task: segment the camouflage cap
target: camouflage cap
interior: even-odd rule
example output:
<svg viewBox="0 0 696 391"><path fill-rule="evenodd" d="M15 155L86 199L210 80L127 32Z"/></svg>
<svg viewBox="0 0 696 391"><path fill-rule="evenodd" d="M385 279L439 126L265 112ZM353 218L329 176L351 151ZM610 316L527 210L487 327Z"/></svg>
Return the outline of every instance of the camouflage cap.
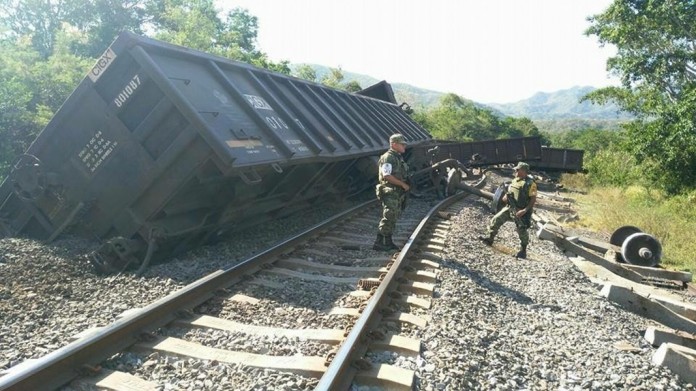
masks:
<svg viewBox="0 0 696 391"><path fill-rule="evenodd" d="M524 162L519 162L514 168L515 170L522 169L529 173L530 170L530 165Z"/></svg>
<svg viewBox="0 0 696 391"><path fill-rule="evenodd" d="M402 134L394 134L390 136L389 140L390 144L393 143L406 144L405 139Z"/></svg>

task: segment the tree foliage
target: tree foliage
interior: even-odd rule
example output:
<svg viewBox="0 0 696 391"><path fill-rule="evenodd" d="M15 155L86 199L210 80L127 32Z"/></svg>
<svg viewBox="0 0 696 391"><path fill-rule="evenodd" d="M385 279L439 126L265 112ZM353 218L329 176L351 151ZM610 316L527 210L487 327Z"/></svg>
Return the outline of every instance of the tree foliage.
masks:
<svg viewBox="0 0 696 391"><path fill-rule="evenodd" d="M54 51L46 60L42 59L42 55L35 49L30 39L21 39L15 42L7 41L0 42L0 77L3 81L0 85L0 166L7 167L16 156L22 153L39 132L48 122L53 114L86 73L93 60L74 55L69 50L78 42L84 42L78 33L61 31L57 35Z"/></svg>
<svg viewBox="0 0 696 391"><path fill-rule="evenodd" d="M44 60L54 52L58 37L65 28L65 23L85 34L86 40L73 42L72 50L77 54L94 57L102 53L120 31L126 30L138 33L143 33L143 25L150 19L147 10L151 0L7 0L0 0L0 16L7 25L6 38L30 37L32 46Z"/></svg>
<svg viewBox="0 0 696 391"><path fill-rule="evenodd" d="M292 74L293 76L312 82L317 82L317 74L315 70L312 66L305 64L298 66Z"/></svg>
<svg viewBox="0 0 696 391"><path fill-rule="evenodd" d="M291 74L287 61L276 63L269 60L266 54L260 51L257 47L258 19L246 10L238 7L230 11L221 18L213 0L161 0L150 6L154 9L152 23L156 32L155 37L161 40L248 63L286 74Z"/></svg>
<svg viewBox="0 0 696 391"><path fill-rule="evenodd" d="M527 118L518 118L508 117L501 119L491 111L476 105L472 102L464 99L456 94L450 93L442 97L438 106L430 110L415 113L413 118L433 134L436 138L446 140L472 141L501 138L532 136L540 136L540 133L532 121Z"/></svg>
<svg viewBox="0 0 696 391"><path fill-rule="evenodd" d="M597 36L601 44L611 44L617 46L617 55L608 61L608 69L621 78L621 86L598 90L588 95L588 99L600 103L613 101L626 110L636 115L637 119L625 126L628 141L626 147L639 164L644 164L647 175L672 194L696 187L696 22L696 5L693 0L615 0L605 12L590 18L592 25L586 33Z"/></svg>
<svg viewBox="0 0 696 391"><path fill-rule="evenodd" d="M363 89L359 82L353 80L346 83L342 86L346 91L354 93L361 91Z"/></svg>
<svg viewBox="0 0 696 391"><path fill-rule="evenodd" d="M339 68L330 68L330 72L321 79L321 83L327 86L334 88L339 88L344 80L344 75L342 70L339 66Z"/></svg>
<svg viewBox="0 0 696 391"><path fill-rule="evenodd" d="M575 130L560 132L549 133L547 136L551 146L559 148L580 149L585 151L585 156L592 156L605 149L622 149L626 143L625 132L618 131L589 128L584 130Z"/></svg>
<svg viewBox="0 0 696 391"><path fill-rule="evenodd" d="M340 67L336 68L329 68L329 72L320 77L319 76L316 69L312 66L307 64L302 64L296 68L292 73L293 76L312 82L318 82L329 87L355 93L363 89L359 82L355 80L352 80L345 82L345 76L342 69Z"/></svg>

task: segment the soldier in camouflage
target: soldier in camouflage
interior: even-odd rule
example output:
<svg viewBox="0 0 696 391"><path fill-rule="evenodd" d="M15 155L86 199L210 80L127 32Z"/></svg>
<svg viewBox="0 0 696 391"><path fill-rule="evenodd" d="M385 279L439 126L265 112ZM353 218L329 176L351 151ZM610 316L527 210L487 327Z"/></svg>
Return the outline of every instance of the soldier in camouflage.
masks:
<svg viewBox="0 0 696 391"><path fill-rule="evenodd" d="M393 241L392 236L398 219L406 202L407 193L410 187L406 180L408 176L408 167L401 155L405 152L406 146L404 137L400 134L394 134L389 138L390 145L390 149L379 158L379 171L378 184L376 188L377 198L382 202L382 217L379 223L377 238L373 246L373 250L382 251L395 250L400 248Z"/></svg>
<svg viewBox="0 0 696 391"><path fill-rule="evenodd" d="M512 220L515 222L518 234L521 244L521 248L515 257L523 259L527 256L526 251L529 240L528 230L531 226L532 209L536 201L537 191L537 186L533 179L528 176L529 170L529 164L520 161L515 168L515 178L509 186L507 194L503 198L503 202L508 205L503 208L492 218L488 227L488 236L479 237L486 245L492 245L500 227L506 222Z"/></svg>

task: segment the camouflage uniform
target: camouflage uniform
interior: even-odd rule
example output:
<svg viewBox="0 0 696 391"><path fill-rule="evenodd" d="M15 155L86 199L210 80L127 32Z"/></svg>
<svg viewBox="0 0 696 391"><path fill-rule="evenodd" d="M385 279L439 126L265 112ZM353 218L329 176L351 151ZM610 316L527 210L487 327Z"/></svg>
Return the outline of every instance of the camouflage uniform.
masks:
<svg viewBox="0 0 696 391"><path fill-rule="evenodd" d="M406 200L406 192L400 187L391 184L384 179L385 173L385 166L389 167L391 171L385 175L391 175L405 182L408 175L408 167L401 155L391 149L380 157L379 162L379 183L376 190L377 194L377 198L381 201L383 208L382 215L378 229L379 233L385 236L390 236L393 234L397 221L401 214L404 203Z"/></svg>
<svg viewBox="0 0 696 391"><path fill-rule="evenodd" d="M517 231L522 247L525 248L529 242L529 237L528 230L531 226L531 218L533 211L531 209L523 216L519 219L515 217L515 211L526 208L531 198L537 194L537 188L536 184L529 176L523 179L519 178L515 178L510 185L508 189L508 203L516 207L514 209L509 205L500 210L491 220L488 229L488 234L491 239L496 236L500 227L506 222L511 221L515 221Z"/></svg>

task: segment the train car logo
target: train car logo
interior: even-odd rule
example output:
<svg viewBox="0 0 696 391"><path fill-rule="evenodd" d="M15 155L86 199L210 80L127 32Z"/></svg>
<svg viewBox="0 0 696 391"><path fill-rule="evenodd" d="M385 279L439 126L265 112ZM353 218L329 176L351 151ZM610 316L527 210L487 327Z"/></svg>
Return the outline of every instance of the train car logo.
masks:
<svg viewBox="0 0 696 391"><path fill-rule="evenodd" d="M98 59L96 63L90 71L88 75L92 81L96 83L96 82L100 77L108 68L113 62L117 56L113 50L109 47L105 53Z"/></svg>

